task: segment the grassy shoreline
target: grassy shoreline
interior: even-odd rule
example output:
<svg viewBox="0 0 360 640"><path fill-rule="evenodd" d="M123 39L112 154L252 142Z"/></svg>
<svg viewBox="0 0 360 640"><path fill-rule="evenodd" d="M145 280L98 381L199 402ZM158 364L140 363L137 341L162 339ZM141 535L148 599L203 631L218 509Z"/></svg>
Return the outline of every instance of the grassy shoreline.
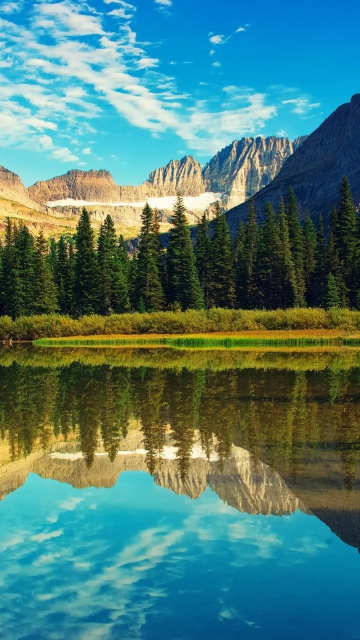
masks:
<svg viewBox="0 0 360 640"><path fill-rule="evenodd" d="M360 311L351 311L347 309L332 309L328 311L321 309L300 308L274 311L256 311L221 309L214 308L209 310L177 312L134 313L106 316L86 316L76 319L61 315L39 316L23 316L13 320L7 316L0 317L0 341L20 341L47 340L59 338L69 340L99 340L103 344L123 344L132 339L160 344L168 344L176 340L179 346L188 346L189 340L195 341L197 346L202 346L206 340L218 344L236 340L240 346L256 342L264 344L277 341L293 344L346 344L350 339L352 343L360 340Z"/></svg>
<svg viewBox="0 0 360 640"><path fill-rule="evenodd" d="M290 330L286 331L272 330L245 331L241 332L219 332L196 334L135 334L75 336L64 338L44 338L33 341L36 346L94 347L105 346L132 347L163 347L184 349L189 348L199 349L204 348L244 348L253 346L274 347L355 346L360 345L360 332L345 332L339 329L315 330Z"/></svg>

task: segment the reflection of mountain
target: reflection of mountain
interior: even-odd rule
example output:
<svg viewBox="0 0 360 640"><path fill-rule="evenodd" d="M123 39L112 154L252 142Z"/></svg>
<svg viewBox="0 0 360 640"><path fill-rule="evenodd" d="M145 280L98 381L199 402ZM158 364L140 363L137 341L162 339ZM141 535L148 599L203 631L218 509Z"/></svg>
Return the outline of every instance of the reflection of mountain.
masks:
<svg viewBox="0 0 360 640"><path fill-rule="evenodd" d="M219 463L214 460L208 461L197 445L194 450L186 478L181 479L172 447L166 447L165 452L169 457L163 460L154 474L154 479L156 483L177 493L187 495L191 498L198 498L208 486L226 503L242 512L253 514L276 515L290 514L303 506L288 488L278 473L271 470L269 466L260 462L255 466L250 455L246 450L233 446L230 456L221 469ZM141 450L142 432L132 432L123 442L123 449L112 463L106 454L97 453L93 465L89 468L80 452L74 452L74 446L66 444L59 445L52 453L35 452L26 459L9 464L6 471L0 479L0 496L2 497L21 486L30 472L38 474L44 478L49 478L70 484L76 488L95 487L111 487L115 485L120 474L125 471L147 471L146 453Z"/></svg>

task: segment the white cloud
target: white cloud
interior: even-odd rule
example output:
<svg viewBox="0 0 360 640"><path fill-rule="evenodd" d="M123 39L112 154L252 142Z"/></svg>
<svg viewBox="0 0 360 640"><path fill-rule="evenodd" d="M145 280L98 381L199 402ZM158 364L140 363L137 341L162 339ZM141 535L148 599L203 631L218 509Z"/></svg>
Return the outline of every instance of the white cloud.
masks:
<svg viewBox="0 0 360 640"><path fill-rule="evenodd" d="M216 61L212 63L212 66L217 68L221 67L221 63L218 61Z"/></svg>
<svg viewBox="0 0 360 640"><path fill-rule="evenodd" d="M139 69L152 68L158 66L159 62L159 58L141 58L137 63L137 65Z"/></svg>
<svg viewBox="0 0 360 640"><path fill-rule="evenodd" d="M172 6L172 0L155 0L155 4L161 5L169 7Z"/></svg>
<svg viewBox="0 0 360 640"><path fill-rule="evenodd" d="M223 44L224 36L222 35L215 35L211 37L210 37L209 41L213 44L216 45Z"/></svg>
<svg viewBox="0 0 360 640"><path fill-rule="evenodd" d="M60 508L68 511L72 511L75 510L78 505L82 502L83 502L83 499L73 497L63 502L59 505Z"/></svg>
<svg viewBox="0 0 360 640"><path fill-rule="evenodd" d="M84 148L82 151L83 154L86 155L91 155L92 151L91 152L91 148Z"/></svg>
<svg viewBox="0 0 360 640"><path fill-rule="evenodd" d="M24 2L22 1L24 0L17 0L19 1L4 3L1 7L1 12L7 14L11 14L15 13L20 12L23 7Z"/></svg>
<svg viewBox="0 0 360 640"><path fill-rule="evenodd" d="M63 535L63 531L64 530L61 529L47 533L43 533L30 536L30 540L35 542L42 543L48 540L59 537Z"/></svg>
<svg viewBox="0 0 360 640"><path fill-rule="evenodd" d="M283 105L291 105L294 107L290 110L294 113L298 115L306 115L312 110L320 107L321 103L318 102L314 103L310 103L309 99L305 97L301 97L297 98L284 100L282 102Z"/></svg>

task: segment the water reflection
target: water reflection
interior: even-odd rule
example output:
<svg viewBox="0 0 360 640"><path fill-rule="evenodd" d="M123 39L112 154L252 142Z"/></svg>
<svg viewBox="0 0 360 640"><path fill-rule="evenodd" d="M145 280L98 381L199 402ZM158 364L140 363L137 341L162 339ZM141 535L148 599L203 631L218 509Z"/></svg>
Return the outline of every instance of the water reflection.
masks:
<svg viewBox="0 0 360 640"><path fill-rule="evenodd" d="M89 350L86 357L91 357L95 364L80 363L75 351L44 352L21 349L0 354L0 421L2 470L0 480L0 491L3 496L24 481L30 470L80 486L111 486L124 469L148 470L159 484L194 497L200 495L206 486L212 487L224 501L252 513L287 513L289 497L266 495L261 506L258 498L246 497L250 486L266 487L277 486L282 477L305 508L315 511L349 543L360 548L359 518L359 473L360 439L359 368L353 365L354 354L323 353L301 354L280 355L287 365L275 367L271 352L268 367L265 359L253 358L254 367L222 368L219 354L215 354L215 366L211 369L175 367L171 361L161 367L125 367L123 357L132 363L134 353L111 352L112 364L96 363L98 358L104 358L103 351ZM164 358L162 351L151 350L153 360ZM339 366L339 357L350 359L350 366ZM241 475L248 464L248 481ZM13 488L11 484L12 469L16 469ZM251 354L245 354L244 360L251 363ZM273 473L271 482L264 479L269 473ZM137 357L147 358L143 350ZM242 461L237 468L234 460ZM117 367L115 358L121 356Z"/></svg>

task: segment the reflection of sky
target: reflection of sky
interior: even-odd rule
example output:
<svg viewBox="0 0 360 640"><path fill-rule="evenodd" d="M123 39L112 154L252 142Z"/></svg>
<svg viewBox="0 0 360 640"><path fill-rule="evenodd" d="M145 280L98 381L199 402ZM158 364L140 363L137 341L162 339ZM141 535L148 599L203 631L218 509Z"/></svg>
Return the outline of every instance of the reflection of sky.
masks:
<svg viewBox="0 0 360 640"><path fill-rule="evenodd" d="M360 560L358 552L337 539L326 526L314 517L299 512L287 517L249 516L227 506L208 489L196 502L155 485L151 477L141 471L123 474L114 488L77 490L68 485L30 475L24 486L0 503L0 636L6 640L111 639L185 640L191 638L284 640L304 638L354 640L359 638Z"/></svg>

